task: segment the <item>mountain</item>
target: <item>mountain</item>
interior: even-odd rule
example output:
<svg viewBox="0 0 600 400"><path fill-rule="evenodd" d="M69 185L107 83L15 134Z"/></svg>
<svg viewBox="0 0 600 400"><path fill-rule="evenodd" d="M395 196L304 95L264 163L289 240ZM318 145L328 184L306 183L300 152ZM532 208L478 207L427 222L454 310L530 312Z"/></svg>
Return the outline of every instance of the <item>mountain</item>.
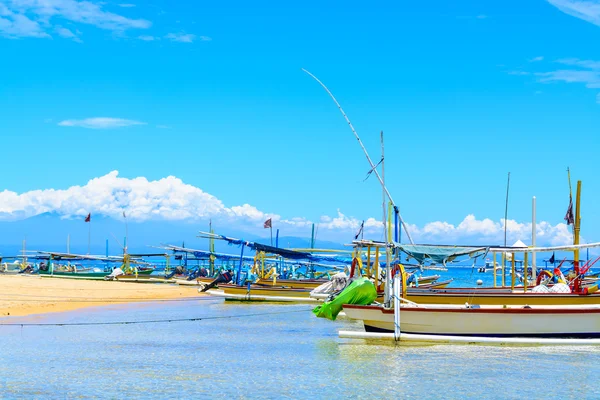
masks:
<svg viewBox="0 0 600 400"><path fill-rule="evenodd" d="M20 254L25 239L27 250L41 250L63 252L67 252L67 238L69 238L71 252L84 254L88 252L88 234L90 238L90 254L105 254L107 246L109 254L121 254L127 230L129 252L153 252L158 250L151 246L158 246L162 244L185 245L185 247L204 250L208 249L208 240L197 237L199 231L208 231L208 221L163 221L127 222L100 215L93 215L90 223L85 223L83 218L68 218L53 212L41 214L23 220L0 221L0 254L7 256ZM217 227L213 227L217 233L236 238L270 244L270 237L266 238L230 227ZM278 238L280 247L305 248L310 247L310 238L287 236ZM215 243L215 251L236 254L240 251L237 246L231 246L218 239ZM343 244L316 240L315 248L327 248L344 249Z"/></svg>

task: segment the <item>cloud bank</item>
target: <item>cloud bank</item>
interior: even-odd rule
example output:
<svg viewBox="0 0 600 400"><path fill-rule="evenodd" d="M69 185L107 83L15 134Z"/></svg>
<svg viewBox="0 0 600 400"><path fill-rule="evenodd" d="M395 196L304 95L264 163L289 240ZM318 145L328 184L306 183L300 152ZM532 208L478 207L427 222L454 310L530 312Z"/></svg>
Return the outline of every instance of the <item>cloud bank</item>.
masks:
<svg viewBox="0 0 600 400"><path fill-rule="evenodd" d="M51 37L48 32L54 29L60 29L60 25L54 26L53 21L58 20L89 25L102 29L117 32L122 32L129 29L149 29L153 23L144 19L129 18L114 12L104 10L105 3L97 3L89 1L65 0L0 0L0 34L11 38L32 37ZM59 35L76 39L63 30Z"/></svg>
<svg viewBox="0 0 600 400"><path fill-rule="evenodd" d="M13 220L26 218L49 212L57 213L65 218L84 218L88 213L106 215L120 220L124 211L129 221L142 222L152 220L164 220L188 222L212 219L221 226L234 226L238 229L259 234L264 233L263 222L272 217L274 227L280 228L283 235L308 236L313 222L317 225L319 239L347 242L353 239L363 220L345 214L339 210L335 216L321 216L316 222L303 217L283 217L277 213L263 211L249 204L227 206L216 197L173 176L151 181L143 177L131 179L120 177L118 171L113 171L103 176L92 179L83 186L73 186L67 189L55 189L35 190L19 194L8 190L0 191L0 220ZM415 242L424 243L473 244L502 244L504 236L504 220L494 221L487 218L480 220L473 215L468 215L458 224L441 221L430 222L422 226L408 225ZM572 242L571 232L564 223L553 224L543 221L537 224L538 245L562 245ZM529 244L531 235L531 224L508 220L506 224L509 244L519 239ZM382 239L383 226L380 220L367 218L364 225L364 237Z"/></svg>
<svg viewBox="0 0 600 400"><path fill-rule="evenodd" d="M548 2L563 12L574 17L578 18L596 25L600 26L600 1L596 0L548 0Z"/></svg>

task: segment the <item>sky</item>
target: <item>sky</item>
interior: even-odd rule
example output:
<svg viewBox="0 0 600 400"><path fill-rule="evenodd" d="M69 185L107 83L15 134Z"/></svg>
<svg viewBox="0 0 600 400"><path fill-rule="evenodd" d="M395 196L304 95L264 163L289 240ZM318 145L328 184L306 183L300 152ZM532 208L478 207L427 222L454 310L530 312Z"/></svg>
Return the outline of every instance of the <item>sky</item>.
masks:
<svg viewBox="0 0 600 400"><path fill-rule="evenodd" d="M600 38L600 0L397 2L389 1L219 2L28 0L0 0L0 75L0 134L2 141L0 220L12 221L54 211L67 218L82 218L89 213L121 218L124 210L132 223L159 220L194 222L212 219L217 227L242 229L264 234L263 221L270 217L285 235L309 236L312 223L318 224L319 238L348 242L364 219L368 235L381 240L381 188L374 175L365 180L370 167L346 122L329 96L302 68L316 75L337 97L375 162L381 158L380 132L384 131L386 183L416 242L475 243L502 243L507 175L511 173L508 221L509 240L531 241L531 197L537 197L538 240L545 244L565 244L572 238L563 218L569 201L568 166L574 182L583 180L582 234L585 241L600 241L600 219L594 199L599 197L600 62L596 44Z"/></svg>

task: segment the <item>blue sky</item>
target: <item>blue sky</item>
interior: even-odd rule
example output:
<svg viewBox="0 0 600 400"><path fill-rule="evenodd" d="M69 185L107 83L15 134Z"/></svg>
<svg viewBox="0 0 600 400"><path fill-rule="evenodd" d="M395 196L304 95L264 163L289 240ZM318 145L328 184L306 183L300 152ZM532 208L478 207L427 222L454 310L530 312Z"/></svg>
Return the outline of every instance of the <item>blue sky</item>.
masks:
<svg viewBox="0 0 600 400"><path fill-rule="evenodd" d="M427 240L472 240L482 234L495 242L504 209L506 174L512 172L509 219L515 219L514 237L525 239L532 195L538 198L538 218L548 224L550 242L566 241L562 224L568 200L567 165L584 184L583 236L598 241L600 221L594 199L599 198L598 131L600 124L600 63L596 49L600 33L600 2L590 0L425 2L251 2L169 2L165 1L81 2L73 0L0 0L0 44L2 52L0 101L3 154L0 212L7 218L20 218L48 210L76 216L91 212L118 216L123 208L142 219L154 218L208 218L227 213L227 223L247 223L258 230L266 215L298 223L281 224L293 233L309 235L308 222L319 222L330 229L330 238L346 238L360 220L380 216L381 191L374 177L363 183L368 166L360 149L331 99L301 68L308 69L326 83L339 100L374 158L379 158L379 130L385 132L387 182L407 222ZM34 192L43 189L63 190L73 186L83 187L73 192ZM173 175L179 183L168 186L162 179ZM202 191L190 197L188 185Z"/></svg>

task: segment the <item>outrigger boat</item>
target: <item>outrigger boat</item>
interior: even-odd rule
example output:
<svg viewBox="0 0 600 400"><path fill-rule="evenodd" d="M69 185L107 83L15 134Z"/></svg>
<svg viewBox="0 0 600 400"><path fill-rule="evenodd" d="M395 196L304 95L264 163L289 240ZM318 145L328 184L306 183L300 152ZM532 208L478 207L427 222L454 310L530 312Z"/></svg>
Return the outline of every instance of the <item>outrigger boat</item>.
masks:
<svg viewBox="0 0 600 400"><path fill-rule="evenodd" d="M380 163L382 171L380 175L375 165L346 114L329 89L317 78L309 72L304 70L323 87L335 103L362 148L374 174L381 184L384 200L382 221L386 221L384 245L387 261L384 286L385 292L384 305L371 305L377 294L379 274L375 274L375 285L365 279L354 281L361 282L354 286L350 285L339 295L338 299L355 300L357 304L343 306L347 317L363 321L367 330L385 332L340 332L340 337L371 338L386 338L404 342L465 343L564 344L600 344L600 305L567 306L563 305L541 306L522 304L518 306L492 306L469 303L458 305L439 304L435 305L423 305L407 300L407 280L404 268L399 262L394 269L398 269L392 283L392 265L389 260L398 244L399 222L403 225L410 244L414 243L382 177L384 156L383 132L381 136L382 159ZM572 289L565 283L556 284L552 289L564 287L575 296L594 296L594 290L584 290L581 285L582 275L578 263L579 258L580 194L581 182L578 182L576 216L572 217L572 202L567 215L569 221L574 220L574 245L570 249L574 250L575 272ZM336 319L332 313L340 304L334 300L315 308L315 314ZM395 214L395 224L394 241L391 232L391 214L392 206ZM511 291L515 289L515 267L513 254ZM523 293L528 293L528 276L524 273ZM534 198L533 239L535 244L535 202ZM525 249L523 255L540 250L533 245L534 249ZM390 200L386 219L385 199ZM362 296L352 296L351 290L355 290ZM539 295L532 290L532 298ZM501 295L510 298L511 293ZM438 295L438 299L444 299L443 295ZM525 259L525 272L528 264Z"/></svg>
<svg viewBox="0 0 600 400"><path fill-rule="evenodd" d="M61 260L70 261L82 261L106 263L121 263L120 267L124 274L115 277L115 280L129 281L133 280L148 279L154 270L153 268L147 268L143 270L138 269L137 264L147 265L138 259L141 255L133 255L125 254L121 257L110 257L90 255L80 255L68 253L38 251L37 253L46 259L48 263L40 263L38 272L41 277L48 278L80 279L91 280L106 280L113 269L108 270L98 267L82 271L78 271L76 267L72 266L67 270L57 268L55 262Z"/></svg>
<svg viewBox="0 0 600 400"><path fill-rule="evenodd" d="M516 344L600 344L600 305L570 306L561 305L545 306L516 305L512 306L496 306L471 304L455 305L444 304L426 305L415 303L405 299L406 293L405 273L400 266L400 273L395 277L393 285L393 308L380 305L344 305L343 309L347 318L363 321L365 332L351 331L340 331L339 336L345 338L380 339L389 339L405 342Z"/></svg>
<svg viewBox="0 0 600 400"><path fill-rule="evenodd" d="M514 292L491 295L504 300L502 305L477 304L473 299L463 304L446 304L441 301L436 304L419 304L408 299L406 276L403 266L399 264L393 282L393 295L380 305L344 305L343 310L348 318L362 320L366 332L340 332L340 337L392 339L402 341L457 343L530 344L600 344L600 296L596 293L598 286L588 288L582 287L583 275L594 263L586 263L581 269L577 260L574 265L575 277L572 282L555 284L551 289L558 288L573 299L595 299L596 303L569 305L564 301L547 305L555 299L544 284L536 285L532 290L528 290L526 274L520 300L521 304L507 304L507 300L515 302ZM525 269L528 254L546 251L573 251L578 261L580 248L600 247L600 243L579 245L579 203L581 182L578 182L577 203L574 232L574 245L548 248L510 249L512 256L512 289L514 289L515 275L514 256L516 252L523 252ZM543 306L531 302L542 298L546 299ZM394 244L408 254L411 249ZM501 248L491 248L492 252L508 250ZM443 299L445 295L437 295L438 300Z"/></svg>
<svg viewBox="0 0 600 400"><path fill-rule="evenodd" d="M540 273L532 283L526 282L520 286L516 284L516 274L513 267L507 270L511 273L511 279L509 287L505 285L492 287L465 287L443 288L429 287L409 288L406 299L419 304L456 304L460 305L469 304L506 306L513 305L545 306L556 305L600 305L600 295L597 282L593 281L585 282L583 272L594 263L592 262L583 266L579 273L578 278L571 281L571 290L567 292L538 291L534 289L554 274L548 272ZM366 241L355 241L355 245L359 247L370 247L374 248L391 247L423 262L431 260L445 264L449 259L471 255L479 257L484 254L493 253L496 259L496 253L519 253L528 258L527 253L562 251L571 251L575 249L600 247L600 243L594 243L590 244L533 248L516 248L428 245L411 245L394 243L387 246L384 242Z"/></svg>

